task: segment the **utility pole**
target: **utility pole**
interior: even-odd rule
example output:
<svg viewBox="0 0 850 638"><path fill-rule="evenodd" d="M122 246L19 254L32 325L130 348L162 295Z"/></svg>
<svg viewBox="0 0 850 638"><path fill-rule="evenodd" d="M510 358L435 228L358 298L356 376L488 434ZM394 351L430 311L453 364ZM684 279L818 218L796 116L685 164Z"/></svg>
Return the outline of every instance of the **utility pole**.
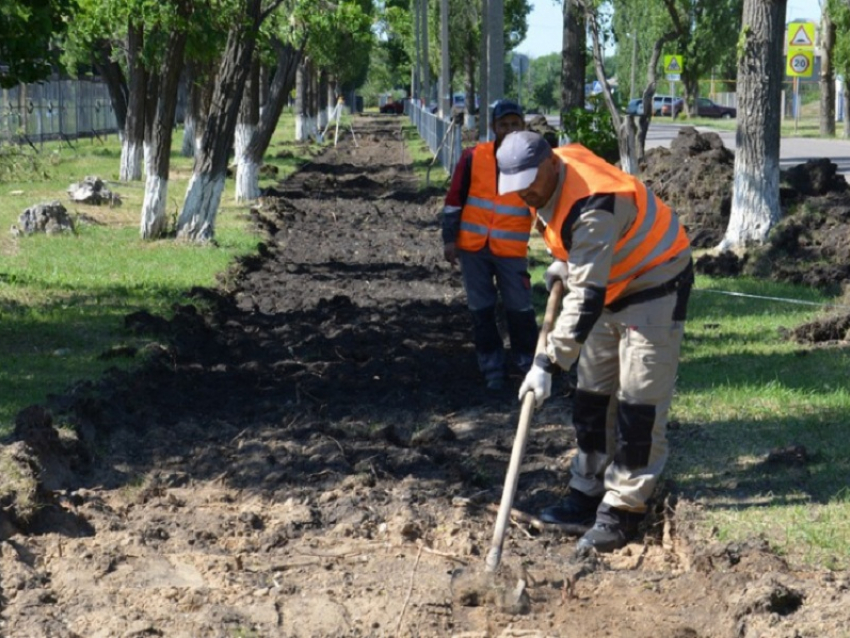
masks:
<svg viewBox="0 0 850 638"><path fill-rule="evenodd" d="M431 93L431 83L429 57L428 18L428 0L420 0L422 13L421 18L421 28L423 52L423 58L424 84L423 89L425 96L425 105L429 107L432 96Z"/></svg>
<svg viewBox="0 0 850 638"><path fill-rule="evenodd" d="M420 10L419 5L422 0L412 0L413 4L414 26L415 56L415 65L413 75L412 97L419 100L421 92L421 69L420 46Z"/></svg>
<svg viewBox="0 0 850 638"><path fill-rule="evenodd" d="M481 31L479 73L479 91L480 95L479 102L478 127L479 140L484 141L489 138L489 104L491 96L489 94L489 64L488 60L489 50L488 42L489 38L490 4L489 0L481 0Z"/></svg>
<svg viewBox="0 0 850 638"><path fill-rule="evenodd" d="M439 113L440 117L444 119L451 115L452 105L452 99L450 81L449 36L449 0L441 0L440 4L441 32L441 69L440 82Z"/></svg>

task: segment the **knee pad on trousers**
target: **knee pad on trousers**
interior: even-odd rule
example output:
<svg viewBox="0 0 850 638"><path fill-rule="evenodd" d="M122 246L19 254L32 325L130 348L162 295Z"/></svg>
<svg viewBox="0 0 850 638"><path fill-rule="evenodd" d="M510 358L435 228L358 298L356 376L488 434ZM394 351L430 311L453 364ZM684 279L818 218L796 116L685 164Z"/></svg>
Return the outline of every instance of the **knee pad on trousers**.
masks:
<svg viewBox="0 0 850 638"><path fill-rule="evenodd" d="M642 468L648 465L652 443L652 433L654 426L656 414L656 408L652 405L632 404L620 402L618 406L617 419L619 431L619 444L614 460L616 464L631 470Z"/></svg>
<svg viewBox="0 0 850 638"><path fill-rule="evenodd" d="M496 324L495 305L487 308L471 311L473 324L474 344L477 351L481 353L490 353L502 348L502 339Z"/></svg>
<svg viewBox="0 0 850 638"><path fill-rule="evenodd" d="M608 407L611 399L610 395L603 395L578 389L575 394L573 412L573 422L576 432L578 446L581 451L587 453L599 452L604 454L606 450L606 426Z"/></svg>
<svg viewBox="0 0 850 638"><path fill-rule="evenodd" d="M522 355L526 355L530 360L533 359L538 335L538 328L534 310L531 309L522 311L506 311L506 317L511 347L512 350Z"/></svg>

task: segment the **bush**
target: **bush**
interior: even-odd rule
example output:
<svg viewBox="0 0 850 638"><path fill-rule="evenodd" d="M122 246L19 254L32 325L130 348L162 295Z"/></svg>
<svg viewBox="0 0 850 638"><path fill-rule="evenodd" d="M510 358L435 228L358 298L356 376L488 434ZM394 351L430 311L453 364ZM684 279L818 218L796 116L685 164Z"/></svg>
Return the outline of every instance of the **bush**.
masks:
<svg viewBox="0 0 850 638"><path fill-rule="evenodd" d="M617 137L610 114L603 108L597 108L590 110L579 108L572 108L562 120L562 129L572 142L580 143L607 161L614 163L619 160L619 153Z"/></svg>

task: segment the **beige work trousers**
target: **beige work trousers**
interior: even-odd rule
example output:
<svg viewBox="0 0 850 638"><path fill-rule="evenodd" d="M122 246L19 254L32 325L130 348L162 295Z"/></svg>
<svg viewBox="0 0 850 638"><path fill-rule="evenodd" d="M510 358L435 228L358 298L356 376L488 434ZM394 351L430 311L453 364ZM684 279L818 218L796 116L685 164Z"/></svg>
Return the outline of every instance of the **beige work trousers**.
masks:
<svg viewBox="0 0 850 638"><path fill-rule="evenodd" d="M668 415L674 388L685 322L673 320L678 295L674 292L664 297L632 305L616 312L605 309L582 347L578 368L578 384L573 424L581 422L585 436L579 435L579 451L572 461L570 487L593 496L603 495L603 502L620 509L640 513L644 512L668 457L666 430ZM582 397L597 407L587 411Z"/></svg>

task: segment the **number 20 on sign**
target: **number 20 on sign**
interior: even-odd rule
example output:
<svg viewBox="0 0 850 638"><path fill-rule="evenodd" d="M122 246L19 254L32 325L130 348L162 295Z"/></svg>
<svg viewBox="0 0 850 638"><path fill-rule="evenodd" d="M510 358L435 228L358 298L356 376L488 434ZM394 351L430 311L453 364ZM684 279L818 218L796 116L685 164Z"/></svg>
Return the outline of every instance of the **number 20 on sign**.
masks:
<svg viewBox="0 0 850 638"><path fill-rule="evenodd" d="M787 56L787 65L786 72L788 76L795 77L811 77L813 73L813 53L811 49L789 49Z"/></svg>

